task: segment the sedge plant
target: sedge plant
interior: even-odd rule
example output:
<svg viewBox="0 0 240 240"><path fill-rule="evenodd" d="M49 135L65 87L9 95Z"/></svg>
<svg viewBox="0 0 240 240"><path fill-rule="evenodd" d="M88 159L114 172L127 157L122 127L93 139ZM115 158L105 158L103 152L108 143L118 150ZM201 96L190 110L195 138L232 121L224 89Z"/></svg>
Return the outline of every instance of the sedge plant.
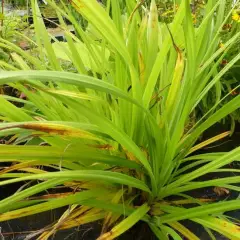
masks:
<svg viewBox="0 0 240 240"><path fill-rule="evenodd" d="M159 239L200 239L197 235L186 227L182 221L189 220L201 225L214 240L212 231L216 231L230 239L240 239L240 232L235 220L229 217L226 212L239 209L240 199L217 201L207 198L193 198L190 192L209 187L218 187L236 191L240 190L237 184L240 180L238 169L228 167L230 163L240 159L240 146L229 152L195 154L197 150L229 135L230 131L222 133L203 142L196 142L203 132L238 108L240 104L240 94L227 102L217 94L212 107L193 124L189 126L189 120L192 114L211 90L219 93L219 84L223 76L240 58L239 52L222 68L218 68L221 61L239 39L240 33L236 32L219 48L221 30L226 21L225 0L209 0L202 11L201 23L195 25L189 1L179 1L172 20L166 23L160 17L155 1L151 0L150 7L142 1L130 0L126 1L108 0L105 6L94 0L72 0L71 4L75 9L87 22L87 26L82 28L66 4L49 0L48 4L56 11L59 19L59 27L64 30L66 42L59 42L46 31L37 1L31 0L34 21L35 39L30 39L25 34L18 33L34 47L27 51L4 39L0 39L0 46L12 54L9 62L1 61L0 84L7 84L25 95L26 99L4 95L0 96L1 119L0 136L7 140L0 147L0 161L11 165L0 170L0 187L19 182L23 183L21 189L14 194L0 201L0 221L5 221L67 206L67 210L57 222L27 237L35 239L47 239L57 231L101 220L103 225L99 240L114 239L129 229L139 221L144 221ZM235 176L204 180L199 179L210 173L219 174L223 172L234 172ZM75 34L68 30L65 18L74 26ZM51 191L56 187L64 189L62 193ZM226 14L231 16L234 5Z"/></svg>
<svg viewBox="0 0 240 240"><path fill-rule="evenodd" d="M217 97L219 100L224 94L231 93L225 100L225 102L230 101L228 100L232 98L239 93L239 89L233 90L234 88L238 86L239 82L239 65L240 61L238 60L231 68L231 69L224 74L221 81L216 85L214 90L208 94L199 106L203 111L203 112L210 108L213 104L215 103L211 100ZM228 2L226 5L225 14L225 23L222 28L219 35L220 41L219 48L224 47L225 42L226 42L240 30L240 25L238 21L238 12L240 8L239 3L235 5L231 15L228 14L228 10L232 8L232 2ZM217 68L221 69L230 61L234 58L239 51L240 50L239 39L230 50L225 55L220 64ZM234 128L234 122L239 120L239 110L230 114L227 118L223 119L223 123L230 120L232 123L232 128ZM215 72L217 73L219 71L219 70Z"/></svg>

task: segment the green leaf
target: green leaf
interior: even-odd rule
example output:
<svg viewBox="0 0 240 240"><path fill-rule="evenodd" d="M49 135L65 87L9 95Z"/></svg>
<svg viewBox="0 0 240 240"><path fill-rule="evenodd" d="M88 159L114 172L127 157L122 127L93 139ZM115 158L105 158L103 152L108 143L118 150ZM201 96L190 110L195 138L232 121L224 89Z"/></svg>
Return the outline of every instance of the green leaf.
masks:
<svg viewBox="0 0 240 240"><path fill-rule="evenodd" d="M106 92L122 98L139 106L141 106L138 102L134 100L128 95L124 92L111 84L104 82L89 76L71 73L66 72L46 71L16 71L12 72L1 72L0 79L0 83L1 85L6 83L33 80L38 80L44 82L50 81L49 80L68 84L86 88L92 88L90 89Z"/></svg>
<svg viewBox="0 0 240 240"><path fill-rule="evenodd" d="M231 200L229 201L224 201L217 203L206 204L202 206L195 207L188 209L181 209L173 213L167 214L164 216L162 216L157 220L158 224L174 222L172 221L178 221L186 219L191 219L195 218L204 217L213 214L218 214L220 213L238 209L239 208L240 200ZM160 208L164 211L165 211L169 208L167 206L163 206Z"/></svg>
<svg viewBox="0 0 240 240"><path fill-rule="evenodd" d="M52 179L38 184L32 187L26 189L22 191L16 193L11 196L0 201L0 213L7 212L5 211L10 211L11 209L15 208L14 203L18 202L18 201L30 196L35 195L33 194L39 193L52 187L54 187L63 183L67 179Z"/></svg>
<svg viewBox="0 0 240 240"><path fill-rule="evenodd" d="M79 54L80 55L84 65L87 69L90 69L96 72L101 72L102 69L99 68L94 61L93 57L91 55L85 44L81 42L76 42L78 43L73 43L76 51L75 54ZM55 51L56 55L57 58L65 60L70 62L72 61L72 57L68 55L70 55L69 43L60 42L56 42L52 44L53 50ZM92 44L92 47L93 49L96 53L98 58L102 58L102 56L100 56L101 50L102 52L101 46ZM105 52L105 60L108 61L110 56L110 53L107 49Z"/></svg>
<svg viewBox="0 0 240 240"><path fill-rule="evenodd" d="M120 223L114 227L111 231L104 234L97 239L99 240L111 240L117 237L129 229L134 225L148 212L150 208L147 204L144 204L136 210L129 216Z"/></svg>
<svg viewBox="0 0 240 240"><path fill-rule="evenodd" d="M135 178L128 176L128 175L115 172L96 170L77 170L73 171L66 171L49 173L39 174L34 174L30 175L30 176L13 179L0 182L0 186L17 182L26 181L28 180L43 179L62 178L72 180L87 180L100 181L104 181L112 183L116 183L134 187L142 190L148 192L150 192L149 188L141 181Z"/></svg>
<svg viewBox="0 0 240 240"><path fill-rule="evenodd" d="M204 217L206 218L198 219L192 219L196 222L208 228L210 228L215 231L216 231L230 239L240 239L240 227L236 224L234 224L226 220L217 218L215 217Z"/></svg>
<svg viewBox="0 0 240 240"><path fill-rule="evenodd" d="M31 215L54 209L73 204L81 204L81 202L94 197L98 197L99 195L104 193L104 189L98 190L87 190L82 192L76 193L66 197L57 199L49 200L43 203L37 204L34 205L29 207L17 209L12 211L8 211L12 208L8 205L8 209L6 204L0 206L0 212L3 214L0 214L0 220L1 222L17 218ZM12 197L8 197L11 202L16 200ZM35 190L39 186L34 186ZM104 194L108 194L107 190ZM26 193L28 189L24 191ZM19 194L17 194L16 198L17 198ZM54 181L56 182L56 178ZM2 205L2 200L1 203Z"/></svg>

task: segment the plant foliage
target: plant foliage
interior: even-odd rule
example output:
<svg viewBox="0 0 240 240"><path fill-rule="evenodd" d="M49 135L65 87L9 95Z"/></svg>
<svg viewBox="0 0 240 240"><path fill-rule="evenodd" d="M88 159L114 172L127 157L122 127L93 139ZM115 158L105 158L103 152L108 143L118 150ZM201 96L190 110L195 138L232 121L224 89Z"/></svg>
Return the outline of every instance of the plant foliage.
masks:
<svg viewBox="0 0 240 240"><path fill-rule="evenodd" d="M210 235L212 230L219 232L230 239L240 239L239 227L225 213L239 208L240 199L216 202L212 199L191 197L191 191L207 187L221 187L238 191L239 176L225 177L204 181L199 178L213 172L232 171L239 172L239 170L227 167L231 162L240 160L240 147L228 152L193 155L197 150L229 135L230 131L223 133L203 142L196 143L204 131L240 107L240 94L226 102L219 87L224 76L240 58L239 52L235 52L230 61L220 69L218 65L239 40L240 32L235 32L219 47L221 39L220 33L227 19L231 17L234 6L226 12L226 0L209 0L202 8L198 24L193 18L190 2L180 1L178 7L174 6L172 19L165 20L158 8L155 0L150 1L150 6L144 2L109 0L103 5L94 0L72 0L71 4L88 24L82 29L71 10L62 2L48 0L48 4L56 11L59 19L59 27L64 30L66 42L60 42L47 32L37 1L31 0L34 21L35 41L25 37L34 47L27 51L4 39L0 39L0 47L11 52L11 62L1 62L0 84L7 84L25 95L26 99L0 95L1 114L0 135L6 139L5 144L0 145L0 162L14 164L1 170L1 186L19 182L31 182L18 192L0 201L0 222L66 206L70 207L58 221L32 237L43 240L47 239L57 231L103 219L103 229L99 240L116 238L140 220L146 222L159 239L180 239L184 236L188 239L199 239L195 234L185 227L182 221L188 219L203 226ZM197 121L189 125L190 119L210 92L215 92L211 106ZM61 194L51 191L57 186L62 186L69 190ZM74 27L75 35L67 29L66 18ZM46 196L44 190L49 190Z"/></svg>

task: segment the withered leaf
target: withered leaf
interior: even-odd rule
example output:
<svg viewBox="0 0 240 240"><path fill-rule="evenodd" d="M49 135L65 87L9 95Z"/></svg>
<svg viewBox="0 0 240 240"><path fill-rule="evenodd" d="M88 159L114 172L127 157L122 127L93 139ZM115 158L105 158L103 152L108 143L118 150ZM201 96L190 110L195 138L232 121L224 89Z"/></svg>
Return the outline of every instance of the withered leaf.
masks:
<svg viewBox="0 0 240 240"><path fill-rule="evenodd" d="M229 195L230 191L228 189L221 187L214 187L213 191L219 196Z"/></svg>

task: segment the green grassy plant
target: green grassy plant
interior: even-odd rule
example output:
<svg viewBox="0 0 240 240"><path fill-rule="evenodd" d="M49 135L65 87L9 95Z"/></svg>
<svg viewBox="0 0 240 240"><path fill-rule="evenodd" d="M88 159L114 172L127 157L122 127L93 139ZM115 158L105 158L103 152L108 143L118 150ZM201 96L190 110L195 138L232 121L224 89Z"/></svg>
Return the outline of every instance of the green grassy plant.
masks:
<svg viewBox="0 0 240 240"><path fill-rule="evenodd" d="M8 141L0 146L0 161L14 163L0 171L0 187L18 182L30 182L32 185L23 185L20 191L0 201L0 221L4 221L30 215L60 207L70 206L59 221L36 233L32 238L47 239L57 231L103 219L103 229L99 240L116 238L139 221L145 221L159 239L180 239L184 236L188 239L199 239L195 234L185 227L182 221L188 219L203 226L213 240L212 229L231 239L240 239L240 231L234 220L227 216L226 212L240 208L240 199L214 202L214 199L191 197L191 191L207 187L217 187L240 191L236 184L240 182L239 170L227 167L231 162L240 160L240 147L228 152L201 154L194 155L195 151L229 135L231 132L225 132L201 143L195 143L204 131L240 107L240 94L223 104L227 96L222 97L219 88L222 78L240 58L240 54L236 52L228 63L222 68L218 67L224 57L239 39L240 32L235 32L220 49L220 34L226 18L225 0L209 0L202 11L202 20L196 27L188 1L181 1L171 21L166 24L160 19L156 3L152 0L149 8L144 2L140 4L133 0L126 1L108 0L104 6L93 0L72 0L71 4L89 24L83 30L66 5L49 0L48 4L56 11L67 42L59 42L51 43L52 36L48 34L44 25L37 2L32 0L35 34L36 42L23 35L35 48L25 51L5 39L0 39L0 47L11 51L13 63L1 62L0 84L7 84L25 94L26 100L2 95L0 100L1 113L0 136L8 137ZM186 129L193 114L211 90L216 92L211 108L193 125ZM223 172L236 172L234 177L221 177L211 180L198 180L205 174ZM73 35L67 28L64 18L68 19L73 25L77 34ZM50 191L57 186L69 189L60 195ZM120 9L119 3L124 4L124 13ZM21 102L21 107L16 106L11 102ZM231 16L232 8L227 14Z"/></svg>
<svg viewBox="0 0 240 240"><path fill-rule="evenodd" d="M199 106L203 111L203 112L207 110L213 103L212 99L216 97L220 99L224 95L231 93L223 102L218 108L223 104L227 102L240 92L238 88L240 76L239 73L240 68L239 67L240 62L239 60L222 76L222 80L216 86L216 90L218 87L218 91L211 91L205 98ZM225 42L232 38L234 35L240 31L240 25L238 21L240 17L237 13L239 11L240 7L239 3L236 4L233 11L231 15L229 15L229 11L232 7L232 2L227 2L225 12L225 23L220 31L219 36L220 41L219 48L224 47ZM225 54L220 63L216 72L217 73L219 71L238 54L240 49L239 45L240 39L239 37L238 39L230 50ZM232 128L234 128L234 121L239 121L239 111L235 111L228 116L228 117L223 119L223 123L230 120L233 123Z"/></svg>

